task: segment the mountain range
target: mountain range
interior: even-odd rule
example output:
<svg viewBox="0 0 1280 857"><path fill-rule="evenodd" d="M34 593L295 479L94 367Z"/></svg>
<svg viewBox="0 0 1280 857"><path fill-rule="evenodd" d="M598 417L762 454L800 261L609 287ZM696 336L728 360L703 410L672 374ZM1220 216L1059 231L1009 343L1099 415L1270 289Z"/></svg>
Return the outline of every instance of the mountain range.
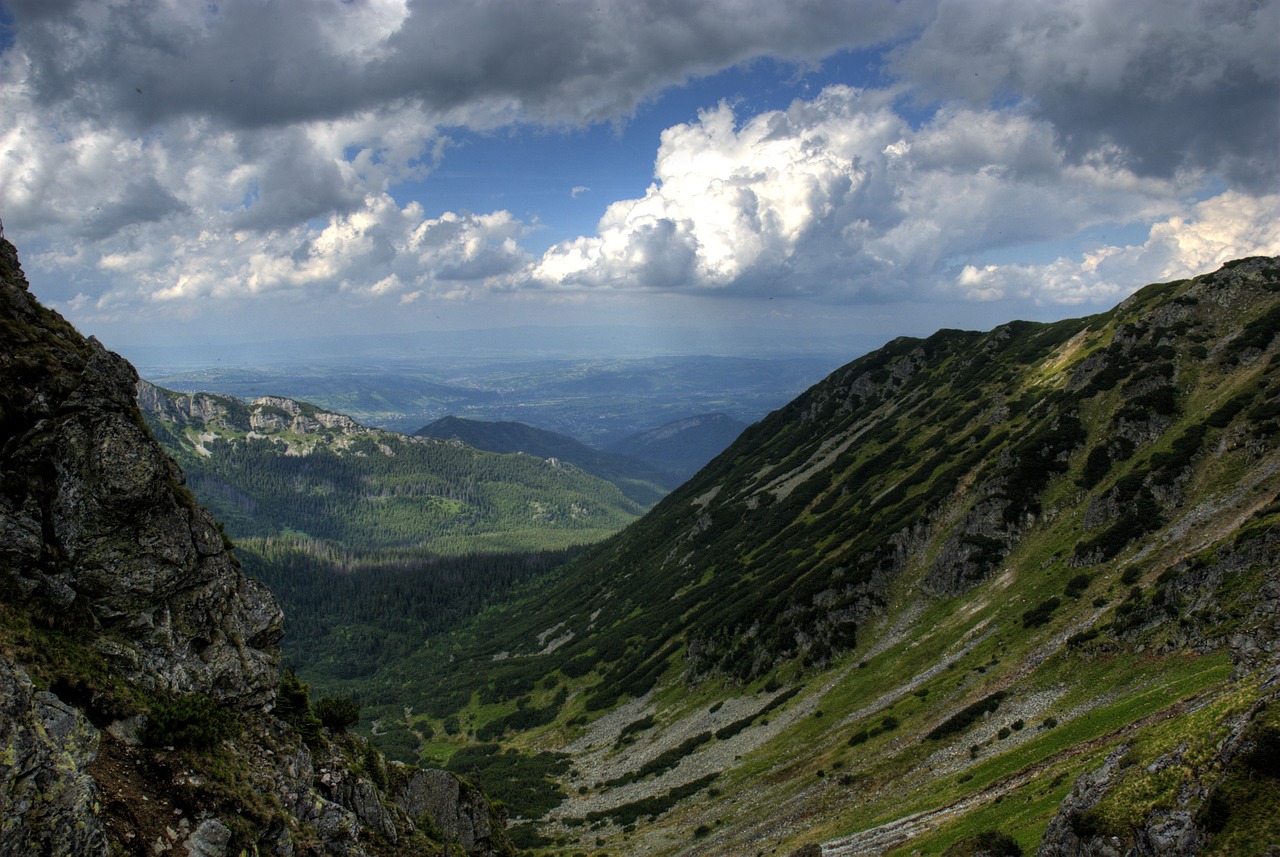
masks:
<svg viewBox="0 0 1280 857"><path fill-rule="evenodd" d="M638 433L614 442L607 448L612 452L641 460L667 471L683 481L692 476L733 442L747 426L742 422L725 414L714 413L693 416L673 421L653 429Z"/></svg>
<svg viewBox="0 0 1280 857"><path fill-rule="evenodd" d="M216 391L249 401L264 396L284 396L349 416L364 424L410 433L435 420L449 415L492 422L514 421L562 434L601 450L627 437L697 414L723 413L744 423L753 422L789 401L839 365L840 359L808 356L771 357L681 356L646 357L610 356L570 359L476 357L475 348L461 345L452 359L439 356L368 362L350 358L299 364L295 360L255 365L238 361L179 371L154 366L144 377L162 387L183 392ZM862 346L863 339L852 338L849 347Z"/></svg>
<svg viewBox="0 0 1280 857"><path fill-rule="evenodd" d="M358 548L393 547L437 555L501 550L528 551L596 541L635 519L645 507L605 479L591 475L563 458L524 453L500 455L455 441L409 436L362 425L348 417L284 397L268 396L245 402L230 395L171 393L142 380L137 398L154 434L183 467L193 489L237 538L263 538L293 534ZM638 475L627 480L631 491L651 503L664 491Z"/></svg>
<svg viewBox="0 0 1280 857"><path fill-rule="evenodd" d="M148 431L133 370L31 299L11 244L0 243L0 372L0 749L0 853L389 853L717 855L1270 854L1280 842L1280 258L1241 259L1203 276L1145 287L1107 313L1048 324L1013 322L987 332L945 330L925 339L901 338L848 364L748 429L698 473L616 534L562 556L414 640L378 655L350 628L350 693L313 700L305 682L279 666L282 621L317 622L315 614L284 619L265 584L244 575L228 537ZM327 551L290 552L295 585L326 589L339 579L342 540L395 537L416 515L343 522L326 499L347 491L346 459L378 462L373 497L399 498L396 465L451 442L390 438L298 402L184 398L142 387L155 400L151 422L187 463L220 463L250 449L265 468L290 459L323 467L278 472L277 494L319 497L294 509L330 526ZM413 531L397 547L396 587L353 562L341 597L371 599L364 621L401 622L396 593L414 593L431 568ZM236 510L227 527L271 526L274 539L322 540L291 525L275 502L250 509L229 478L194 486ZM530 459L530 476L557 467L537 456L493 456L452 445L470 463ZM267 536L248 536L245 561L274 563ZM460 476L453 501L480 506L478 489ZM424 468L403 493L431 493Z"/></svg>
<svg viewBox="0 0 1280 857"><path fill-rule="evenodd" d="M498 453L521 453L564 461L616 485L632 500L648 508L678 484L678 480L669 472L653 462L623 454L596 450L568 436L512 421L487 421L446 416L427 425L415 432L415 436L459 441L477 449Z"/></svg>

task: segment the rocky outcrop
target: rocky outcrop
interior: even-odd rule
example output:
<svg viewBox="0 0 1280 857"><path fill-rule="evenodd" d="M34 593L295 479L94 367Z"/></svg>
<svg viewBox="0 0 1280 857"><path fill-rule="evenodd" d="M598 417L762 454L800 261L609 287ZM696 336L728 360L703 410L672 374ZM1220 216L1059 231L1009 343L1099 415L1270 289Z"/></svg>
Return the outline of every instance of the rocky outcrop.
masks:
<svg viewBox="0 0 1280 857"><path fill-rule="evenodd" d="M437 770L415 770L405 778L403 785L395 791L396 801L414 818L431 817L445 841L457 843L469 854L493 857L503 853L505 837L502 831L502 819L496 817L482 792L449 772Z"/></svg>
<svg viewBox="0 0 1280 857"><path fill-rule="evenodd" d="M215 428L240 432L261 432L267 434L286 432L303 435L331 432L339 435L352 436L379 434L378 430L363 426L348 416L321 410L308 404L277 396L260 397L247 403L235 397L204 392L187 394L168 391L146 381L138 381L136 385L136 399L143 412L161 421L184 427Z"/></svg>
<svg viewBox="0 0 1280 857"><path fill-rule="evenodd" d="M65 854L107 854L107 840L97 810L101 798L95 781L86 770L97 752L99 733L80 712L52 694L36 690L26 672L0 659L0 755L0 855Z"/></svg>
<svg viewBox="0 0 1280 857"><path fill-rule="evenodd" d="M215 522L184 487L182 473L149 435L133 402L137 376L129 364L93 340L84 340L60 317L39 305L28 291L12 245L5 243L1 251L0 338L6 345L0 363L0 569L4 589L66 628L84 626L111 632L102 648L129 678L145 686L181 693L201 692L240 705L269 705L273 698L283 617L268 590L242 575Z"/></svg>
<svg viewBox="0 0 1280 857"><path fill-rule="evenodd" d="M1251 799L1259 781L1277 778L1276 760L1280 742L1280 731L1268 710L1280 701L1280 668L1274 668L1263 683L1264 695L1246 712L1234 720L1227 735L1207 763L1195 765L1178 788L1171 805L1164 801L1148 810L1139 824L1113 828L1098 809L1109 793L1121 787L1127 765L1128 745L1121 745L1107 757L1102 767L1079 776L1045 831L1037 857L1192 857L1208 850L1214 853L1235 853L1233 849L1223 850L1214 844L1213 836L1229 824L1231 815L1241 808L1219 793L1225 792ZM1166 767L1183 764L1184 745L1139 770L1138 776L1158 776ZM1274 812L1274 805L1242 808L1244 817L1253 812ZM1272 843L1266 854L1272 854L1280 843Z"/></svg>

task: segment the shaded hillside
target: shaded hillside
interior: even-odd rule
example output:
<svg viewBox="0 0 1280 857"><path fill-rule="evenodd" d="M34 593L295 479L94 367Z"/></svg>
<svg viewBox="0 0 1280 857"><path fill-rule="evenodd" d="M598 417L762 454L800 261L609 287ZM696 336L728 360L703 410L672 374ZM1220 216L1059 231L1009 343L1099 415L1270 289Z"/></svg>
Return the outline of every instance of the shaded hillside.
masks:
<svg viewBox="0 0 1280 857"><path fill-rule="evenodd" d="M705 414L674 421L651 430L633 435L610 445L610 451L635 458L675 474L682 481L692 476L731 444L747 426L743 423L724 414Z"/></svg>
<svg viewBox="0 0 1280 857"><path fill-rule="evenodd" d="M30 295L13 246L0 238L0 758L0 855L102 855L270 853L299 855L450 854L512 854L500 813L476 786L446 772L389 763L367 743L345 732L354 708L350 700L316 700L291 674L278 675L282 615L270 591L244 575L220 527L185 486L182 472L151 437L134 402L137 375L123 359L81 335Z"/></svg>
<svg viewBox="0 0 1280 857"><path fill-rule="evenodd" d="M628 498L645 507L651 506L678 484L671 474L642 459L596 450L567 436L511 421L492 422L447 416L423 427L413 434L419 436L460 441L475 448L496 453L524 453L542 458L555 458L569 463L618 486Z"/></svg>
<svg viewBox="0 0 1280 857"><path fill-rule="evenodd" d="M1097 769L1111 751L1136 761L1063 810L1076 838L1137 842L1151 825L1230 853L1247 853L1280 831L1247 819L1280 817L1270 790L1248 807L1211 802L1226 768L1204 766L1234 740L1240 754L1267 740L1280 632L1280 503L1280 261L1251 258L1193 280L1147 286L1109 313L1050 324L1013 322L986 333L944 330L926 339L901 338L850 364L761 422L638 522L581 557L520 601L492 609L472 626L389 670L379 679L388 687L412 685L413 729L433 728L453 716L463 737L568 753L573 772L559 778L567 796L540 829L553 851L598 837L623 853L757 853L828 839L827 854L882 853L900 843L932 854L990 825L1035 849L1078 775ZM442 759L460 742L437 735L422 756Z"/></svg>

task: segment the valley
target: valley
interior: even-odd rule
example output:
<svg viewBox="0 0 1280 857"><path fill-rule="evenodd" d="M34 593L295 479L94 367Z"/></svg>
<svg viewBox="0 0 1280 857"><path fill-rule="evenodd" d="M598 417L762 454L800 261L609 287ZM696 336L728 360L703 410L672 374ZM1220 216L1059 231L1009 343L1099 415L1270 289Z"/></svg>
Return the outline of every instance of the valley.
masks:
<svg viewBox="0 0 1280 857"><path fill-rule="evenodd" d="M681 0L677 2L448 0L0 0L0 857L1280 857L1280 53L1280 0Z"/></svg>
<svg viewBox="0 0 1280 857"><path fill-rule="evenodd" d="M1149 286L1109 313L1051 324L1012 323L987 333L943 331L927 339L901 339L848 365L759 424L636 523L366 681L365 689L411 688L408 717L375 706L377 740L402 752L417 741L415 759L470 771L493 795L532 780L560 798L546 815L512 801L516 840L537 853L784 854L822 842L822 854L941 853L992 830L1044 855L1093 839L1208 844L1207 853L1252 853L1280 832L1248 821L1276 805L1267 789L1203 826L1212 795L1233 788L1228 759L1273 738L1280 555L1277 361L1280 272L1275 260L1250 260L1194 280Z"/></svg>
<svg viewBox="0 0 1280 857"><path fill-rule="evenodd" d="M755 423L682 485L527 425L445 421L442 438L396 434L290 397L177 393L137 380L122 360L56 326L41 333L23 315L4 323L24 349L9 368L23 394L1 414L26 426L6 448L4 555L42 557L8 566L0 635L21 710L8 722L23 742L51 699L109 729L107 778L210 822L259 801L226 835L239 844L292 824L289 842L355 842L377 854L391 835L433 854L466 839L468 853L515 855L749 855L1264 854L1280 841L1280 339L1280 259L1253 257L1192 279L1146 286L1111 311L1083 318L900 338L847 364ZM180 787L127 773L129 757L208 772ZM106 811L114 835L155 830L156 821L113 802ZM430 781L452 796L425 816L418 791ZM129 588L98 585L102 567L119 567ZM29 383L64 384L65 406ZM133 716L153 731L131 738L122 723ZM67 440L41 441L54 419ZM53 521L41 543L36 511ZM37 448L62 456L45 468ZM334 827L316 806L348 820Z"/></svg>

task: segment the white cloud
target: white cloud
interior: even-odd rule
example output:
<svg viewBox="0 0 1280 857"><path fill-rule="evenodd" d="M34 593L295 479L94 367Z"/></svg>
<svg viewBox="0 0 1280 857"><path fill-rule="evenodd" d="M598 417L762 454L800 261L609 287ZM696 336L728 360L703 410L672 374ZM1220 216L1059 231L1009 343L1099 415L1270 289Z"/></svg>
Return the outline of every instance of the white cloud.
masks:
<svg viewBox="0 0 1280 857"><path fill-rule="evenodd" d="M946 109L915 130L888 105L892 94L831 87L814 99L738 122L733 109L724 104L701 115L698 122L669 129L663 134L652 184L643 198L613 203L600 221L597 235L564 242L548 250L533 271L537 280L563 287L657 288L693 292L820 294L837 301L918 293L936 283L949 260L996 247L1067 238L1100 223L1166 215L1178 209L1178 183L1135 175L1106 149L1078 162L1068 159L1048 124L1015 110Z"/></svg>
<svg viewBox="0 0 1280 857"><path fill-rule="evenodd" d="M1047 265L966 265L956 280L956 287L971 299L990 300L1013 297L1057 304L1111 303L1149 281L1183 278L1210 271L1231 260L1251 255L1280 255L1280 195L1250 197L1230 190L1193 206L1190 211L1153 223L1147 240L1142 245L1101 247L1075 259L1062 257Z"/></svg>
<svg viewBox="0 0 1280 857"><path fill-rule="evenodd" d="M312 0L302 14L288 4L225 0L214 4L143 0L6 0L16 39L0 56L0 210L30 263L56 274L48 295L89 312L124 314L144 305L191 310L205 300L341 298L400 306L522 290L549 301L632 290L734 296L789 295L852 303L961 293L974 300L1095 301L1147 280L1204 270L1230 257L1275 247L1277 148L1280 72L1272 43L1280 25L1280 2L1244 0L923 0L846 2L569 0L554 5L516 0ZM839 85L783 110L754 114L723 104L663 133L648 192L609 204L595 234L564 241L534 259L522 248L534 228L507 211L428 215L405 188L449 156L449 127L482 130L524 123L550 127L623 120L664 89L765 55L807 67L838 51L895 43L892 84L860 92ZM1154 223L1146 244L1069 253L1050 265L987 265L993 250L1010 259L1023 244L1071 240L1094 225ZM1222 179L1235 190L1189 209L1184 201ZM567 181L574 199L590 190Z"/></svg>
<svg viewBox="0 0 1280 857"><path fill-rule="evenodd" d="M101 246L70 256L50 252L36 256L33 263L48 270L93 268L108 284L94 301L78 296L74 308L91 317L104 318L147 304L175 313L209 300L238 301L273 295L308 301L343 295L348 302L406 304L428 295L441 300L467 300L490 290L507 290L510 279L528 265L529 257L517 244L528 228L504 210L484 215L447 214L427 219L417 202L400 207L386 194L366 197L355 211L332 215L322 227L301 226L265 233L249 230L191 233L141 230L132 250L111 250Z"/></svg>

